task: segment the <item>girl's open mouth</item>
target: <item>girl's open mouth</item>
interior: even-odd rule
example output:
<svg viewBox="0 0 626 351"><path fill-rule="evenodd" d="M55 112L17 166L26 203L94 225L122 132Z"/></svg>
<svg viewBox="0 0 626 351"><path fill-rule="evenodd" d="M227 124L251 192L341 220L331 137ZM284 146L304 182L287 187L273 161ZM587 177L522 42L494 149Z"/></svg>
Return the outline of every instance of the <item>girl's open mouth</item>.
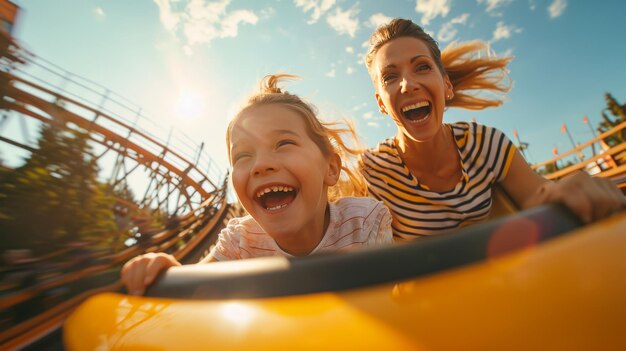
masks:
<svg viewBox="0 0 626 351"><path fill-rule="evenodd" d="M294 201L297 193L295 189L289 186L271 186L262 189L256 193L256 201L264 208L269 211L276 211L284 208Z"/></svg>

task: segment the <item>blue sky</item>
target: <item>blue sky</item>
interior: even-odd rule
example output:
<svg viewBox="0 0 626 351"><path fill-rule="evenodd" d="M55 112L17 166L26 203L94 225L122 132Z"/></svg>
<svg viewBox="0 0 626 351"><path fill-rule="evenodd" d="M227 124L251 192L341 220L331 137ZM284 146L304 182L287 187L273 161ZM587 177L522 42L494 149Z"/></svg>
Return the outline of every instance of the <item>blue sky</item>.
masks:
<svg viewBox="0 0 626 351"><path fill-rule="evenodd" d="M446 121L475 119L480 123L497 126L513 139L513 128L517 129L522 140L530 144L529 158L532 163L549 159L554 145L562 152L571 147L569 139L559 129L565 122L577 142L589 139L592 132L581 121L586 114L594 124L600 121L600 111L605 107L604 92L610 92L623 104L626 100L626 27L623 23L626 6L624 1L512 0L345 1L339 0L210 1L204 0L15 0L22 12L14 34L23 45L35 54L73 73L103 85L141 107L154 123L154 128L166 130L172 125L195 143L205 142L212 158L225 170L227 163L224 135L227 123L243 99L254 90L259 79L268 73L285 72L299 75L303 79L289 84L287 90L304 96L318 108L323 119L353 118L367 146L395 134L395 127L387 116L380 115L373 97L374 91L362 61L366 42L376 24L394 17L410 18L425 27L444 46L454 40L463 41L478 39L488 41L496 53L510 53L516 57L510 67L513 87L503 107L483 111L447 110Z"/></svg>

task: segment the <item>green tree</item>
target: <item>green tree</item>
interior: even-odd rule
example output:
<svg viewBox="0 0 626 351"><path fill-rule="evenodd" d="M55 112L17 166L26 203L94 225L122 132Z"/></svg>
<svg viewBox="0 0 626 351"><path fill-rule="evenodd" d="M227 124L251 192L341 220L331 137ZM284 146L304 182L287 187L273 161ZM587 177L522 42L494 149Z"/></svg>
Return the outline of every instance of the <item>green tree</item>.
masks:
<svg viewBox="0 0 626 351"><path fill-rule="evenodd" d="M605 95L605 99L607 104L607 108L611 113L613 116L617 117L617 123L622 123L620 122L626 121L626 105L620 105L610 93L606 93Z"/></svg>
<svg viewBox="0 0 626 351"><path fill-rule="evenodd" d="M605 99L607 106L601 113L602 118L602 122L599 123L597 130L602 133L611 129L626 120L626 105L620 105L610 93L605 93ZM612 135L603 140L610 146L614 146L619 144L626 140L626 129L622 129L621 133ZM607 110L615 118L612 118L607 115Z"/></svg>
<svg viewBox="0 0 626 351"><path fill-rule="evenodd" d="M39 254L54 250L66 243L77 240L87 240L104 241L108 233L116 229L112 209L114 198L108 195L107 186L97 181L98 167L92 152L87 133L45 123L42 127L37 149L32 153L23 166L3 173L0 185L0 249L15 249L28 248Z"/></svg>

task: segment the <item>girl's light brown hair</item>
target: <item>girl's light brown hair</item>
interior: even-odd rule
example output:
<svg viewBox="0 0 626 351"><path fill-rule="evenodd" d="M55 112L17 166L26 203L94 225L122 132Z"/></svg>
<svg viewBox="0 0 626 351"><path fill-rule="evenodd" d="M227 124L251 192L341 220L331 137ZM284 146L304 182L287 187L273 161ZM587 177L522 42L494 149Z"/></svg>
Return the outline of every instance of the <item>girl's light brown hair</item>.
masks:
<svg viewBox="0 0 626 351"><path fill-rule="evenodd" d="M372 79L376 85L377 76L373 69L373 63L378 50L388 42L401 37L412 37L423 41L427 46L434 60L442 75L447 74L453 86L454 97L446 102L446 106L452 106L475 110L502 105L503 98L496 95L509 91L511 84L506 67L513 57L497 57L490 54L487 43L476 41L458 44L453 43L441 51L436 41L418 25L408 19L394 19L388 23L377 28L370 38L370 47L365 57L365 63ZM487 91L495 94L495 96L482 96L478 94Z"/></svg>
<svg viewBox="0 0 626 351"><path fill-rule="evenodd" d="M279 83L286 80L298 78L298 76L287 74L266 75L259 84L259 91L249 97L233 120L229 124L226 135L226 139L229 161L231 160L230 149L230 136L234 125L243 112L260 105L279 104L294 111L303 118L309 136L319 148L325 157L330 157L334 154L338 154L342 161L342 173L338 182L335 186L329 187L328 194L329 201L334 201L345 196L365 196L367 192L365 182L362 175L356 169L358 155L363 151L361 144L356 134L353 123L346 120L338 122L323 122L318 119L316 110L314 106L306 102L298 96L283 90L279 87ZM344 141L344 137L349 139Z"/></svg>

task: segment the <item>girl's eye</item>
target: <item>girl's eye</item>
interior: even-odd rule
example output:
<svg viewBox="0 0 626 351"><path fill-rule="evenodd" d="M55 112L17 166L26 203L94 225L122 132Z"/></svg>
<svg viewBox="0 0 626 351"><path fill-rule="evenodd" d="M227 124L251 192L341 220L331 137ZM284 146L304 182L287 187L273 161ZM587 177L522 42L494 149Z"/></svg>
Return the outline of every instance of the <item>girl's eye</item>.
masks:
<svg viewBox="0 0 626 351"><path fill-rule="evenodd" d="M249 154L245 153L241 153L234 155L232 159L232 163L234 164L241 160L242 159L249 156Z"/></svg>
<svg viewBox="0 0 626 351"><path fill-rule="evenodd" d="M396 75L394 74L387 74L382 76L382 82L385 84L387 84L396 78Z"/></svg>
<svg viewBox="0 0 626 351"><path fill-rule="evenodd" d="M295 145L295 142L291 140L282 140L277 143L277 148L280 147L288 145Z"/></svg>

